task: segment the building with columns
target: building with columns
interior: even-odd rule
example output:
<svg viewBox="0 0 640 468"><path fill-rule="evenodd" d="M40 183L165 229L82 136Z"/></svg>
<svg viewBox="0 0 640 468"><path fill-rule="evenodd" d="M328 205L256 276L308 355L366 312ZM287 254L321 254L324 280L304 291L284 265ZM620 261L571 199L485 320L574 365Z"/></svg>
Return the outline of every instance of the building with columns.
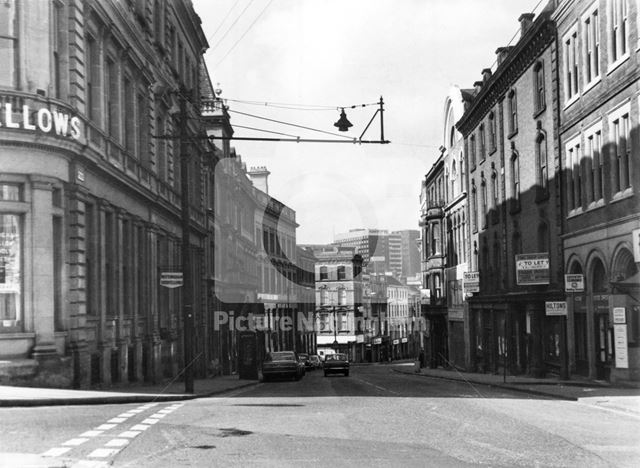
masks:
<svg viewBox="0 0 640 468"><path fill-rule="evenodd" d="M160 287L160 274L181 270L181 152L188 152L188 191L192 225L190 235L192 281L193 313L196 326L206 322L206 284L201 281L207 242L204 167L212 148L205 140L180 145L180 128L192 135L201 133L199 101L203 51L208 47L200 22L189 1L160 2L80 1L35 2L17 0L3 6L2 38L9 37L13 47L3 49L6 58L0 78L1 133L0 160L0 355L0 380L16 383L82 387L143 380L153 381L176 375L182 364L181 290ZM196 374L206 371L204 326L195 337ZM187 116L181 128L178 115ZM182 101L184 113L175 112Z"/></svg>

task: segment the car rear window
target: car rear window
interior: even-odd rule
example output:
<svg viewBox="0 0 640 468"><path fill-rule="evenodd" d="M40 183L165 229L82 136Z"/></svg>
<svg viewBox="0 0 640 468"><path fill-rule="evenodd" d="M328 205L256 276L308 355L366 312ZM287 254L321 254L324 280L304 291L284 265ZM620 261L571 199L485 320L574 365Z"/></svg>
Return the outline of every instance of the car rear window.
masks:
<svg viewBox="0 0 640 468"><path fill-rule="evenodd" d="M276 352L270 354L266 357L265 361L295 361L295 356L293 353L287 352Z"/></svg>

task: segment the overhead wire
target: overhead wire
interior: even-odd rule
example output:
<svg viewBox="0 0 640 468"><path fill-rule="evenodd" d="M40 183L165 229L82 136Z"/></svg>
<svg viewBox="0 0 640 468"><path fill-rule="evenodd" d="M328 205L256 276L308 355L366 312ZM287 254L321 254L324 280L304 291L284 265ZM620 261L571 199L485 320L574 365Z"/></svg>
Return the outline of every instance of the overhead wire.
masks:
<svg viewBox="0 0 640 468"><path fill-rule="evenodd" d="M274 134L284 136L295 138L299 138L299 136L270 130L256 128L254 127L245 126L234 124L233 127L236 128L240 128L245 129L262 132Z"/></svg>
<svg viewBox="0 0 640 468"><path fill-rule="evenodd" d="M227 19L238 4L240 0L236 0L236 1L233 5L229 10L216 29L207 39L207 43L209 43L222 27Z"/></svg>
<svg viewBox="0 0 640 468"><path fill-rule="evenodd" d="M303 129L317 132L339 137L344 138L351 140L354 138L349 136L348 136L326 131L296 124L260 116L230 109L229 108L229 112L235 113L241 115L268 121L281 124Z"/></svg>
<svg viewBox="0 0 640 468"><path fill-rule="evenodd" d="M261 101L241 100L225 98L225 101L233 102L241 104L254 105L264 107L270 107L283 109L298 110L331 110L331 111L343 109L353 109L361 107L375 106L379 105L379 102L371 103L348 105L337 105L333 106L325 105L300 104L271 102Z"/></svg>
<svg viewBox="0 0 640 468"><path fill-rule="evenodd" d="M222 42L224 40L231 30L243 15L249 7L254 1L255 0L250 0L249 2L236 18L226 31L223 36L219 39L215 45L208 50L209 53L213 52Z"/></svg>
<svg viewBox="0 0 640 468"><path fill-rule="evenodd" d="M251 29L258 20L261 17L271 4L274 0L270 0L267 4L254 20L245 31L241 36L232 46L224 56L218 62L213 68L215 70L227 57L235 48Z"/></svg>

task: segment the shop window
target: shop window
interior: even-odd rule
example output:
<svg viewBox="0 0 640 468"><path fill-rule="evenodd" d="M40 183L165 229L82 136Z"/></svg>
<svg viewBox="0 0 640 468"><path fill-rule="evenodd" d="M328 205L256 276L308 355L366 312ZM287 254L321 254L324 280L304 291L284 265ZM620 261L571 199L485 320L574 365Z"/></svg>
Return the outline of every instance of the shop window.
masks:
<svg viewBox="0 0 640 468"><path fill-rule="evenodd" d="M21 265L22 247L22 229L20 216L11 214L0 214L0 332L9 332L22 331L22 290L23 286Z"/></svg>

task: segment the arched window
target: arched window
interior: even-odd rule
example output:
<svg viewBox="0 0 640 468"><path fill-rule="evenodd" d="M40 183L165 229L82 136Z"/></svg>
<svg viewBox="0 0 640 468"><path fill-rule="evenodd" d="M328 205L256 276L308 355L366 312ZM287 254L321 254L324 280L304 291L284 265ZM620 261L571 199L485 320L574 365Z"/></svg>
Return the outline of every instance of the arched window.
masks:
<svg viewBox="0 0 640 468"><path fill-rule="evenodd" d="M474 232L478 230L478 206L477 191L475 183L475 180L472 180L472 184L471 197L472 199L471 204L472 228Z"/></svg>
<svg viewBox="0 0 640 468"><path fill-rule="evenodd" d="M487 207L488 209L487 202L487 184L484 175L482 175L481 188L481 208L480 212L482 228L486 228L487 224Z"/></svg>
<svg viewBox="0 0 640 468"><path fill-rule="evenodd" d="M518 202L520 198L520 172L519 157L518 152L514 151L511 156L511 174L512 178L511 183L511 197L514 201Z"/></svg>
<svg viewBox="0 0 640 468"><path fill-rule="evenodd" d="M534 77L534 101L535 111L539 112L545 109L545 88L544 69L543 62L539 61L535 64L533 69Z"/></svg>
<svg viewBox="0 0 640 468"><path fill-rule="evenodd" d="M544 132L539 131L536 140L536 152L537 174L537 182L539 187L546 193L548 189L548 166L547 145Z"/></svg>
<svg viewBox="0 0 640 468"><path fill-rule="evenodd" d="M490 152L496 151L496 144L497 146L496 137L496 121L494 112L489 112L489 144Z"/></svg>

